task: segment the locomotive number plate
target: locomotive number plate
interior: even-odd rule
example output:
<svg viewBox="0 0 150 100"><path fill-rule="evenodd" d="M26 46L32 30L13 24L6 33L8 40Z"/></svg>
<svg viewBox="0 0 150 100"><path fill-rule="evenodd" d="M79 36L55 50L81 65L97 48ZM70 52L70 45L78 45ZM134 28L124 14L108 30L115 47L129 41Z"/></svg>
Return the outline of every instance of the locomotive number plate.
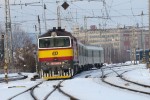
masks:
<svg viewBox="0 0 150 100"><path fill-rule="evenodd" d="M54 65L60 65L62 63L60 62L52 62L49 64Z"/></svg>

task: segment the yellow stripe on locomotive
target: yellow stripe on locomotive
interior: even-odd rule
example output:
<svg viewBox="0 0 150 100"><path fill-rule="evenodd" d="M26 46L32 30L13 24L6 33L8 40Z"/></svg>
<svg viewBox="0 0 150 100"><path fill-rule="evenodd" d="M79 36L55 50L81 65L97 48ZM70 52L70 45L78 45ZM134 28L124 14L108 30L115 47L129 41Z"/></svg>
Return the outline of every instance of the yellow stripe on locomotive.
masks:
<svg viewBox="0 0 150 100"><path fill-rule="evenodd" d="M56 57L63 57L63 56L67 57L70 56L68 57L73 56L73 49L69 48L71 49L62 49L48 50L39 50L38 57L39 55L39 59L42 58Z"/></svg>

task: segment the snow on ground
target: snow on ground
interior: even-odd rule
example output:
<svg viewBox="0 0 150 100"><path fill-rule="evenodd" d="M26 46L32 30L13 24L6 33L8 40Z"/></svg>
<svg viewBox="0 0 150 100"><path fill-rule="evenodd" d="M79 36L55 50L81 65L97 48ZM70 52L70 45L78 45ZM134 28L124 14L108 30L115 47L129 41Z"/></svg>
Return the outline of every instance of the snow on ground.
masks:
<svg viewBox="0 0 150 100"><path fill-rule="evenodd" d="M23 75L28 75L29 77L27 79L23 80L14 81L7 83L9 84L4 83L0 83L0 100L6 100L10 97L14 96L14 95L19 93L25 90L26 90L31 87L40 82L36 81L37 82L31 81L30 80L30 79L33 75L33 73L23 73ZM13 74L11 75L11 73L9 76L14 76L18 74Z"/></svg>
<svg viewBox="0 0 150 100"><path fill-rule="evenodd" d="M131 92L127 92L129 91L122 90L112 87L108 85L108 86L101 82L97 83L95 81L94 83L92 78L88 79L77 78L72 81L68 81L64 83L65 87L62 88L65 90L69 93L70 93L81 100L121 100L119 99L124 100L149 100L149 97L147 96L140 95L137 93L138 94Z"/></svg>
<svg viewBox="0 0 150 100"><path fill-rule="evenodd" d="M147 85L150 85L150 69L144 68L146 67L142 64L141 63L141 68L137 68L136 70L130 71L128 73L124 73L123 76L124 77L128 79L128 80L132 80L132 81Z"/></svg>
<svg viewBox="0 0 150 100"><path fill-rule="evenodd" d="M126 100L149 100L150 96L150 95L140 94L142 93L137 93L122 89L117 88L106 84L102 82L100 78L101 74L101 70L99 69L100 70L95 70L87 71L75 76L73 79L69 79L65 81L62 85L64 87L60 87L64 90L75 97L80 99L81 100ZM0 100L7 100L7 99L15 94L20 93L18 92L23 91L40 82L43 79L39 79L36 81L30 81L30 78L34 75L31 73L23 73L24 75L28 75L29 77L28 79L22 80L9 82L8 84L4 83L0 83ZM141 64L128 66L130 64L126 63L127 66L120 67L115 68L115 70L130 70L130 71L123 74L123 76L129 79L137 82L142 83L149 85L150 85L150 73L148 69L146 68L144 64ZM57 85L58 81L56 80L54 81L50 81L43 84L39 86L40 87L35 90L36 95L37 93L40 100L43 100L43 95L45 96L49 90L50 91L51 91L53 87L51 86L56 83ZM48 100L69 100L68 98L64 98L57 90L56 93L51 96ZM33 100L30 95L29 92L26 93L12 100ZM15 88L7 88L13 86L19 86ZM119 81L115 80L117 82L116 83L120 84ZM115 65L113 64L107 66L110 66L108 67ZM4 75L0 75L1 78ZM118 66L121 65L123 64L118 64ZM110 78L116 78L114 77L116 76L112 77ZM42 92L40 88L44 89L42 90ZM114 81L113 79L110 80ZM84 78L87 77L89 78Z"/></svg>

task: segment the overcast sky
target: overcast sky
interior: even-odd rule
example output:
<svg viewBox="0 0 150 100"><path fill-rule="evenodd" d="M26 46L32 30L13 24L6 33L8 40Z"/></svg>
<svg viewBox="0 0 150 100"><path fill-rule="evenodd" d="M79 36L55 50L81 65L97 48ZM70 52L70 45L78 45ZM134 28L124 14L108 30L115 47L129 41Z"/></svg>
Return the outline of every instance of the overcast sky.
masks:
<svg viewBox="0 0 150 100"><path fill-rule="evenodd" d="M124 25L129 26L134 26L138 23L140 27L142 24L142 17L138 15L140 15L142 11L144 12L143 19L143 24L144 26L148 26L148 0L105 0L106 4L103 3L102 0L93 0L89 2L87 1L89 0L57 0L61 2L57 3L56 4L56 0L43 0L45 4L47 9L45 10L47 22L47 28L49 29L53 27L57 27L57 8L59 4L61 8L61 18L64 19L68 19L66 20L62 20L61 23L62 27L67 29L67 30L71 31L73 25L79 24L79 28L80 27L84 26L84 17L98 17L96 16L104 17L108 17L108 19L96 18L88 18L87 21L87 26L90 27L90 25L96 25L99 29L99 27L104 28L116 27L118 26L123 27ZM11 19L13 24L11 25L17 24L21 26L25 31L30 32L35 32L35 30L34 26L36 25L38 26L37 20L37 16L39 15L41 20L41 24L42 32L45 32L45 27L43 19L43 15L44 11L42 8L42 0L14 0L10 0L10 5ZM4 0L0 0L0 12L1 14L0 19L0 23L4 26L5 21L4 19L5 17ZM61 7L64 1L68 1L67 2L70 6L65 10ZM27 5L24 4L26 3Z"/></svg>

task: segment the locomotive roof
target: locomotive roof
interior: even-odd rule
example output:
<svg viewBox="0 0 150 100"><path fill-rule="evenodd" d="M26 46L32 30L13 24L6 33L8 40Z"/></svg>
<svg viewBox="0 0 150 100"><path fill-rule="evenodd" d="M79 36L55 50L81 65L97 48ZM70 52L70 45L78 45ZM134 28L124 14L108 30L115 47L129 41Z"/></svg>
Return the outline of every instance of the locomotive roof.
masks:
<svg viewBox="0 0 150 100"><path fill-rule="evenodd" d="M72 35L70 32L65 31L65 29L57 28L59 29L54 28L49 30L48 31L40 36L41 37L46 37L51 36L52 32L56 32L57 36L70 36L70 37L75 39L75 40L77 39L73 36Z"/></svg>

